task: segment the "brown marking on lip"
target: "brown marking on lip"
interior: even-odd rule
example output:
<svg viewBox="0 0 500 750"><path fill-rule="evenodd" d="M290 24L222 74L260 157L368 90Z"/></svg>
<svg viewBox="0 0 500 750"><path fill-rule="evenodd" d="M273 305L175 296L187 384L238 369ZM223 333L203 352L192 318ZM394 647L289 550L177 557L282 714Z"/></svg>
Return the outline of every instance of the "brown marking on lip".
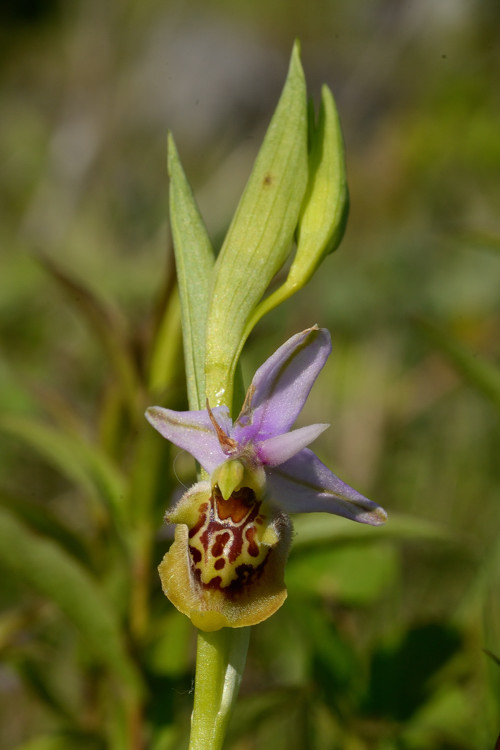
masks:
<svg viewBox="0 0 500 750"><path fill-rule="evenodd" d="M268 172L265 176L262 183L264 187L270 187L273 183L273 178L272 174Z"/></svg>
<svg viewBox="0 0 500 750"><path fill-rule="evenodd" d="M189 551L193 560L194 564L198 564L202 559L202 555L201 551L197 548L191 545L189 545Z"/></svg>
<svg viewBox="0 0 500 750"><path fill-rule="evenodd" d="M201 570L196 567L191 569L197 584L206 590L218 590L223 591L225 595L231 598L236 598L243 593L244 589L260 579L262 575L269 556L269 552L265 559L257 566L245 563L236 567L236 579L231 581L229 585L224 587L221 586L222 580L221 576L215 576L207 583L201 582Z"/></svg>
<svg viewBox="0 0 500 750"><path fill-rule="evenodd" d="M236 524L240 523L249 513L255 501L255 496L252 490L243 487L240 491L234 492L228 500L224 500L219 493L215 493L215 497L217 514L220 520L224 521L229 518Z"/></svg>
<svg viewBox="0 0 500 750"><path fill-rule="evenodd" d="M227 501L222 498L219 488L215 487L208 503L201 504L199 508L199 517L194 528L188 533L192 541L189 547L192 576L197 584L206 589L219 590L230 596L239 597L248 585L260 577L271 550L266 550L259 545L259 527L257 521L262 525L266 519L260 514L261 502L256 500L254 491L246 486L234 492ZM210 574L210 568L205 568L205 564L212 566ZM222 575L215 575L218 570Z"/></svg>
<svg viewBox="0 0 500 750"><path fill-rule="evenodd" d="M255 539L256 533L256 529L254 526L250 526L245 532L245 537L248 542L248 552L250 556L255 557L259 557L259 548Z"/></svg>
<svg viewBox="0 0 500 750"><path fill-rule="evenodd" d="M231 536L229 532L227 531L217 535L211 549L211 552L214 557L220 557L224 553L224 549Z"/></svg>
<svg viewBox="0 0 500 750"><path fill-rule="evenodd" d="M215 577L211 579L209 583L205 584L201 582L201 578L200 580L200 584L206 589L221 589L221 586L222 580L221 576L215 576ZM200 575L201 575L200 571L198 570L195 572Z"/></svg>
<svg viewBox="0 0 500 750"><path fill-rule="evenodd" d="M207 502L199 506L199 517L197 523L189 531L189 538L194 537L205 524L207 520L207 512L209 508L209 503Z"/></svg>

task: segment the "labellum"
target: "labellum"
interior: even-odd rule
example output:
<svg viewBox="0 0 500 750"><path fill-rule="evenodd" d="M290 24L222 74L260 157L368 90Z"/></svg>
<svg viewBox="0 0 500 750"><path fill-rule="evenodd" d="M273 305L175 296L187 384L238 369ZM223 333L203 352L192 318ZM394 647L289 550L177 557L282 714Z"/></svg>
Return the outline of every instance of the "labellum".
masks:
<svg viewBox="0 0 500 750"><path fill-rule="evenodd" d="M190 617L194 625L204 630L214 630L224 627L240 627L256 624L273 614L283 603L287 595L284 580L284 569L291 539L291 522L284 513L270 515L263 511L263 503L249 487L236 488L226 500L217 484L212 488L209 482L200 482L192 487L166 517L166 521L177 524L174 543L158 568L164 592L180 611Z"/></svg>

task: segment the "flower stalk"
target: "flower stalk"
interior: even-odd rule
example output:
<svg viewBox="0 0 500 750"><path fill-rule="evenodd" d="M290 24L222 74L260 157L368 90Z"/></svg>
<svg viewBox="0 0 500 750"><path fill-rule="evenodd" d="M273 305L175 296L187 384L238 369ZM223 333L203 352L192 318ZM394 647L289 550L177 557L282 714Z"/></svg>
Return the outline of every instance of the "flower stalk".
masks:
<svg viewBox="0 0 500 750"><path fill-rule="evenodd" d="M197 647L197 662L194 705L192 717L189 750L218 750L222 748L227 727L238 693L245 666L250 634L250 627L234 629L226 628L212 632L199 631Z"/></svg>

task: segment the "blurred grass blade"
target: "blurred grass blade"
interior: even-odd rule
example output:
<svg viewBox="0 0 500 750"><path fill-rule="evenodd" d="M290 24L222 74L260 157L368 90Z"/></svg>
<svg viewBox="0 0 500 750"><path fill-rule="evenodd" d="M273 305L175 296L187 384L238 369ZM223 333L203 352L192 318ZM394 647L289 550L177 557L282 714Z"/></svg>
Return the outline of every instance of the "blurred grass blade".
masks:
<svg viewBox="0 0 500 750"><path fill-rule="evenodd" d="M288 727L291 713L295 713L301 701L304 697L304 687L295 685L279 687L274 687L272 683L268 686L263 686L257 691L249 692L236 706L233 719L230 724L228 731L228 747L238 747L245 737L251 737L253 742L258 742L260 738L260 733L266 725L278 719L277 723L280 728L284 725L281 721L285 722ZM256 745L256 747L271 747L267 742L265 745ZM290 747L299 748L299 744L295 744ZM284 747L279 743L277 747Z"/></svg>
<svg viewBox="0 0 500 750"><path fill-rule="evenodd" d="M55 428L30 417L18 415L2 415L0 419L0 430L19 438L36 451L72 482L79 486L91 497L99 496L110 509L116 523L121 527L124 517L125 480L118 469L105 454L96 447L80 438L62 432Z"/></svg>
<svg viewBox="0 0 500 750"><path fill-rule="evenodd" d="M206 375L207 395L213 405L224 403L232 409L233 377L237 361L244 343L244 334L250 317L276 272L281 268L289 254L307 182L307 102L304 75L300 61L298 44L295 44L286 83L251 174L228 231L216 263L214 284L211 296L207 326L207 345Z"/></svg>
<svg viewBox="0 0 500 750"><path fill-rule="evenodd" d="M98 299L83 283L71 277L67 272L63 270L51 259L44 255L38 255L40 262L64 293L66 297L88 323L95 336L100 342L108 357L110 364L114 371L125 402L128 406L132 419L137 420L137 399L140 385L132 357L127 344L121 317L111 306Z"/></svg>
<svg viewBox="0 0 500 750"><path fill-rule="evenodd" d="M181 380L182 366L181 342L182 336L180 306L178 290L174 289L168 298L153 344L149 372L149 387L152 394L163 394L176 379L178 375Z"/></svg>
<svg viewBox="0 0 500 750"><path fill-rule="evenodd" d="M95 582L79 564L54 543L31 532L10 513L4 509L0 509L0 563L12 573L35 589L38 594L56 603L78 629L94 657L108 666L114 675L136 694L140 685L138 674L125 649L117 618Z"/></svg>
<svg viewBox="0 0 500 750"><path fill-rule="evenodd" d="M493 402L497 409L500 409L500 368L496 367L469 350L460 342L449 334L444 332L426 320L418 319L418 323L425 334L441 352L445 354L462 376L477 390Z"/></svg>
<svg viewBox="0 0 500 750"><path fill-rule="evenodd" d="M294 526L295 534L291 554L292 556L307 550L310 546L317 547L323 544L329 545L334 542L369 542L387 540L424 540L440 542L453 540L448 529L428 521L412 517L390 514L390 523L377 529L375 537L372 527L362 524L353 524L334 516L325 516L321 514L302 515L294 517Z"/></svg>
<svg viewBox="0 0 500 750"><path fill-rule="evenodd" d="M0 612L0 654L4 657L4 651L9 649L14 645L19 643L20 636L37 621L37 606L23 604L18 606L14 609L6 610Z"/></svg>
<svg viewBox="0 0 500 750"><path fill-rule="evenodd" d="M182 167L172 135L168 136L168 167L170 179L170 217L176 263L176 268L180 297L185 363L189 405L191 410L205 408L205 331L214 260L214 254L208 234ZM154 382L158 381L162 373L155 373ZM164 345L169 343L165 338Z"/></svg>
<svg viewBox="0 0 500 750"><path fill-rule="evenodd" d="M45 536L50 537L86 566L90 564L89 553L82 538L72 531L51 513L46 504L29 502L23 498L9 496L4 493L0 499L1 505L14 515L28 527Z"/></svg>
<svg viewBox="0 0 500 750"><path fill-rule="evenodd" d="M16 662L16 670L24 682L28 685L31 692L35 694L39 702L55 713L58 717L76 728L79 726L78 717L61 694L61 688L57 689L53 682L52 674L47 669L47 664L39 662L32 658L24 657Z"/></svg>
<svg viewBox="0 0 500 750"><path fill-rule="evenodd" d="M34 738L31 739L20 745L16 746L14 750L68 750L68 743L66 737L55 734L56 735L46 735Z"/></svg>
<svg viewBox="0 0 500 750"><path fill-rule="evenodd" d="M491 645L496 649L495 637L491 638L489 631L491 622L497 622L491 633L496 635L497 641L500 636L500 610L498 596L500 577L500 545L497 537L488 546L482 545L475 565L474 576L465 590L455 614L455 619L457 623L468 626L477 621L479 612L484 619L484 633L487 642L491 641Z"/></svg>
<svg viewBox="0 0 500 750"><path fill-rule="evenodd" d="M44 734L26 741L21 744L16 746L13 750L103 750L108 747L102 737L96 733L87 732L64 728L65 729L56 731L51 734Z"/></svg>
<svg viewBox="0 0 500 750"><path fill-rule="evenodd" d="M483 250L499 254L500 252L500 235L485 230L470 228L466 228L451 234L451 239L460 244L460 246L468 249L472 248L476 250L483 251ZM449 233L445 238L446 239L450 237Z"/></svg>
<svg viewBox="0 0 500 750"><path fill-rule="evenodd" d="M493 652L488 649L483 649L484 653L489 657L500 667L500 657L496 656Z"/></svg>

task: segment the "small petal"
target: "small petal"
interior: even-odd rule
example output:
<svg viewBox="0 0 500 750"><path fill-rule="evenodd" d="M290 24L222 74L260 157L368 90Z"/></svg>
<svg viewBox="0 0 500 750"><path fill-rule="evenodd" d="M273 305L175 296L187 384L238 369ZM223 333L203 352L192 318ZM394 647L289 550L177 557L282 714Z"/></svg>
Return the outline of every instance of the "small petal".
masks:
<svg viewBox="0 0 500 750"><path fill-rule="evenodd" d="M273 467L284 463L294 456L311 443L330 425L326 424L315 424L294 430L290 432L267 439L260 444L257 451L259 458L264 465Z"/></svg>
<svg viewBox="0 0 500 750"><path fill-rule="evenodd" d="M189 452L201 465L206 471L211 472L226 459L207 411L191 411L179 412L156 406L147 408L146 418L161 435L179 447ZM230 431L231 427L227 406L213 408L213 413L219 423L225 430Z"/></svg>
<svg viewBox="0 0 500 750"><path fill-rule="evenodd" d="M286 463L267 472L273 500L287 513L316 512L327 512L372 525L380 525L388 519L385 510L362 495L335 476L309 449L305 448Z"/></svg>
<svg viewBox="0 0 500 750"><path fill-rule="evenodd" d="M328 331L315 326L292 337L275 352L257 371L252 382L245 407L234 428L234 436L239 443L248 440L261 440L288 432L298 416L317 377L331 351L331 341Z"/></svg>

